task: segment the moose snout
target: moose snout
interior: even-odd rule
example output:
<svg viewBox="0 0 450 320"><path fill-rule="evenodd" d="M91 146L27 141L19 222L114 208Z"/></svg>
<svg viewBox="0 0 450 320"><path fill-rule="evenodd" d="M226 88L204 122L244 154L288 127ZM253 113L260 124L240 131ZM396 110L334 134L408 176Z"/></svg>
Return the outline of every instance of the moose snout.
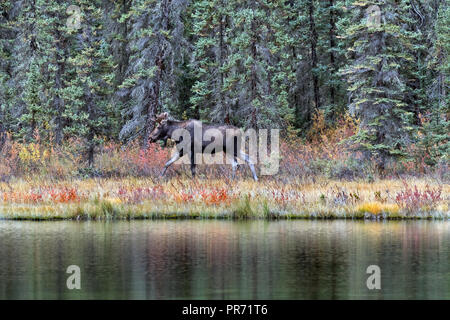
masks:
<svg viewBox="0 0 450 320"><path fill-rule="evenodd" d="M156 142L158 139L158 135L152 134L149 136L149 142L152 143Z"/></svg>

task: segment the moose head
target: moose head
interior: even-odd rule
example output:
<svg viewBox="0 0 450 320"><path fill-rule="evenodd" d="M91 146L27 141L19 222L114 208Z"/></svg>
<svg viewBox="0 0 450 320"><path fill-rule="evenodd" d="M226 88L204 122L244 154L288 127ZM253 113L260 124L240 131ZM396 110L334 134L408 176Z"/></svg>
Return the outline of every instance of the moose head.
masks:
<svg viewBox="0 0 450 320"><path fill-rule="evenodd" d="M168 114L169 113L165 112L160 114L155 118L151 118L155 123L155 127L153 131L151 132L149 141L152 143L157 141L160 140L164 140L165 143L169 137L168 136L169 127L168 124Z"/></svg>

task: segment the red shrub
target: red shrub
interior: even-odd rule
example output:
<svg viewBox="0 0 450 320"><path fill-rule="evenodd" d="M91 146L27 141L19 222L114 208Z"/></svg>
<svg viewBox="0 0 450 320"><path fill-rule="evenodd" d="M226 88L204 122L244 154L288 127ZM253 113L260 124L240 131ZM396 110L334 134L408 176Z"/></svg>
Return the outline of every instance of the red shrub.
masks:
<svg viewBox="0 0 450 320"><path fill-rule="evenodd" d="M220 188L222 189L215 188L217 189L209 190L204 190L200 191L200 194L202 199L204 203L211 205L216 205L228 201L230 197L229 198L228 191L224 188Z"/></svg>
<svg viewBox="0 0 450 320"><path fill-rule="evenodd" d="M53 202L60 203L76 202L80 200L81 200L79 195L78 194L76 189L72 188L65 187L61 189L50 189L49 192L50 197Z"/></svg>
<svg viewBox="0 0 450 320"><path fill-rule="evenodd" d="M406 182L403 182L405 189L396 194L396 203L401 207L405 209L410 212L419 210L425 207L430 208L434 207L441 199L442 186L438 188L432 189L427 185L425 191L419 191L416 185L414 188L410 188Z"/></svg>
<svg viewBox="0 0 450 320"><path fill-rule="evenodd" d="M145 188L137 187L139 188L129 189L121 186L117 192L118 197L125 203L139 203L145 200L151 199L152 200L157 200L165 198L166 194L163 187L159 185L151 188L149 187Z"/></svg>

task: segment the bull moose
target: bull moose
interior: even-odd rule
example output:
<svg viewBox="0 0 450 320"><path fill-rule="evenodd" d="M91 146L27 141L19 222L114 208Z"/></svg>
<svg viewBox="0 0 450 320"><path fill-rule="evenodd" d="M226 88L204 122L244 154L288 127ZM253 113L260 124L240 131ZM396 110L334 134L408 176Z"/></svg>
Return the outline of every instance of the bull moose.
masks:
<svg viewBox="0 0 450 320"><path fill-rule="evenodd" d="M196 166L195 159L195 155L204 152L208 145L214 143L215 139L207 141L205 133L209 130L219 132L219 136L223 137L222 143L218 144L218 148L214 148L211 152L211 154L222 151L227 155L232 157L232 161L233 177L235 177L236 169L238 164L237 159L244 161L249 165L255 181L259 181L258 180L254 166L249 156L240 149L242 138L242 134L241 130L234 126L230 125L206 125L199 121L192 119L184 121L173 120L169 119L168 115L165 111L152 120L157 123L149 138L149 142L163 141L165 146L169 138L173 139L176 144L176 151L174 155L165 165L161 176L164 176L169 166L182 157L186 149L190 157L190 165L192 176L195 177L195 173ZM190 139L187 143L181 144L183 137L174 137L174 132L179 129L187 133ZM196 136L196 130L201 133ZM187 145L191 146L188 148L184 147Z"/></svg>

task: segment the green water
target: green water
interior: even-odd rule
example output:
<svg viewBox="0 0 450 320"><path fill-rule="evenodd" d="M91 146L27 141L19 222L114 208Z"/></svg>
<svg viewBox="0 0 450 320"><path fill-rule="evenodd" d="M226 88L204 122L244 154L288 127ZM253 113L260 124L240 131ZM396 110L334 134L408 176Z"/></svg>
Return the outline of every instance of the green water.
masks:
<svg viewBox="0 0 450 320"><path fill-rule="evenodd" d="M0 221L0 299L364 299L450 299L450 221L373 222L333 221L283 221L277 222L181 221L85 222L24 222ZM366 268L370 265L378 265L381 270L381 290L368 290ZM69 265L78 265L81 270L81 290L69 290L65 283L70 275L65 272Z"/></svg>

